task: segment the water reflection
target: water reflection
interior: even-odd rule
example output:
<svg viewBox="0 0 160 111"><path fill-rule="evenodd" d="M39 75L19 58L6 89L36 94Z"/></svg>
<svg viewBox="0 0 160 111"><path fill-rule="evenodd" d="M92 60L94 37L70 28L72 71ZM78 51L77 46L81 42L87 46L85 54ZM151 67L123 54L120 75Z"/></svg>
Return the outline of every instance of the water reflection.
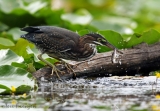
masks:
<svg viewBox="0 0 160 111"><path fill-rule="evenodd" d="M60 110L67 111L76 111L74 110L83 111L87 111L85 110L94 111L104 110L107 111L122 111L126 110L128 111L132 108L151 109L153 104L154 106L158 104L159 106L160 102L159 100L155 98L155 94L159 92L160 92L160 81L158 80L157 89L155 83L156 78L152 76L146 77L120 77L116 76L114 77L110 77L91 79L81 79L71 80L64 82L53 82L55 83L44 81L39 83L39 87L38 92L33 92L29 94L27 94L27 98L21 98L18 96L0 96L0 104L1 106L6 104L14 106L19 105L22 106L28 105L29 106L33 106L35 107L31 109L37 110L42 109L40 110L51 111L62 111ZM16 104L14 105L11 102L13 99L16 100ZM157 92L155 92L155 87L156 89Z"/></svg>
<svg viewBox="0 0 160 111"><path fill-rule="evenodd" d="M132 107L132 105L138 104L138 107L140 107L142 102L146 104L147 104L152 100L154 100L154 93L155 95L154 88L156 78L154 77L146 77L144 78L140 77L134 78L136 77L131 77L121 78L116 77L112 78L101 78L93 80L80 79L71 81L68 81L64 83L60 82L51 83L45 84L47 83L41 83L40 85L39 92L41 92L38 96L44 95L42 97L46 99L45 100L50 102L54 100L55 101L56 99L57 103L58 104L54 104L49 107L55 110L83 110L99 110L99 108L101 108L107 110L126 110L129 106ZM157 91L159 91L160 87L157 87ZM160 81L157 83L160 84ZM83 105L84 109L82 107Z"/></svg>

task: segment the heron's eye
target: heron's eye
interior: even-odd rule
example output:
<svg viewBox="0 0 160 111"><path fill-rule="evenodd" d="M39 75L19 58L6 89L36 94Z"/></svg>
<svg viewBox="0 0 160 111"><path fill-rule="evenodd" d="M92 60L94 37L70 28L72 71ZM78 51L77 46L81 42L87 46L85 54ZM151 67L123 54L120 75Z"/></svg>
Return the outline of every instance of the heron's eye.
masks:
<svg viewBox="0 0 160 111"><path fill-rule="evenodd" d="M98 38L97 41L100 42L103 40L100 38Z"/></svg>
<svg viewBox="0 0 160 111"><path fill-rule="evenodd" d="M101 38L98 38L97 41L101 43L104 42L106 42L106 40Z"/></svg>

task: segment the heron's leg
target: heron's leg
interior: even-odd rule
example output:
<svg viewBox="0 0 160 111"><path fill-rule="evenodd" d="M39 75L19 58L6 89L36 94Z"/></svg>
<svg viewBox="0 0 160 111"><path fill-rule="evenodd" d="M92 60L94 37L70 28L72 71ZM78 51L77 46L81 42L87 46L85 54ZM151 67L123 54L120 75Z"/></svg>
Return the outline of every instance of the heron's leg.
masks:
<svg viewBox="0 0 160 111"><path fill-rule="evenodd" d="M59 80L61 80L60 76L59 76L58 72L62 72L56 68L55 65L54 65L48 61L46 61L46 60L42 58L43 53L42 53L37 56L39 60L40 60L45 63L51 67L52 67L52 74L51 74L52 76L54 72L55 72Z"/></svg>
<svg viewBox="0 0 160 111"><path fill-rule="evenodd" d="M63 64L64 62L65 67L70 71L73 72L73 73L76 78L76 74L72 68L71 65L62 60L61 60Z"/></svg>

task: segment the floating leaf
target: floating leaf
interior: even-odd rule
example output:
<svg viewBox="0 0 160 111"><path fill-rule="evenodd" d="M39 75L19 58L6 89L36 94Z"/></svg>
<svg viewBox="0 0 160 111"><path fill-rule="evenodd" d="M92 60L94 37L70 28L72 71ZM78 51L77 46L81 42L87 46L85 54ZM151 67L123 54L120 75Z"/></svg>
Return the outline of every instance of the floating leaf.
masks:
<svg viewBox="0 0 160 111"><path fill-rule="evenodd" d="M34 61L37 63L34 63L35 67L36 68L40 68L44 65L47 65L36 57L41 53L37 50L39 49L27 47L27 50L28 54L31 54L29 55L33 54L34 56ZM43 59L45 59L51 63L57 62L57 60L48 56L47 54L43 54ZM34 72L34 68L30 63L31 67L29 66L28 68L29 72ZM35 66L35 64L36 64L36 65ZM30 69L31 68L33 69Z"/></svg>
<svg viewBox="0 0 160 111"><path fill-rule="evenodd" d="M5 30L9 28L6 24L0 22L0 32Z"/></svg>
<svg viewBox="0 0 160 111"><path fill-rule="evenodd" d="M0 93L3 94L9 94L14 91L12 91L14 86L15 90L16 89L14 93L19 94L19 93L22 94L27 92L28 93L31 89L32 88L34 87L35 83L35 82L31 74L25 70L20 68L15 67L7 65L2 65L4 66L0 66Z"/></svg>
<svg viewBox="0 0 160 111"><path fill-rule="evenodd" d="M0 0L0 9L5 13L9 13L16 8L20 6L18 5L20 5L18 0L15 1L11 0Z"/></svg>
<svg viewBox="0 0 160 111"><path fill-rule="evenodd" d="M30 54L34 54L34 60L35 62L39 62L40 60L36 57L41 53L37 48L33 48L27 47L27 53ZM45 59L50 58L47 54L44 54L43 57Z"/></svg>
<svg viewBox="0 0 160 111"><path fill-rule="evenodd" d="M99 30L112 30L118 32L122 34L132 34L133 32L133 30L131 28L124 26L120 24L112 23L108 21L109 22L97 20L93 20L90 24L93 28L94 27Z"/></svg>
<svg viewBox="0 0 160 111"><path fill-rule="evenodd" d="M32 3L26 7L25 8L26 10L32 14L33 14L39 10L47 5L47 3L39 1L36 1Z"/></svg>
<svg viewBox="0 0 160 111"><path fill-rule="evenodd" d="M19 39L14 47L11 48L15 53L25 58L30 58L30 55L28 55L27 51L26 51L28 46L33 47L34 45L30 43L26 40L22 39Z"/></svg>
<svg viewBox="0 0 160 111"><path fill-rule="evenodd" d="M0 50L0 62L1 60L0 65L11 65L12 62L19 62L17 63L23 62L24 59L21 57L17 55L12 51L8 49L4 49Z"/></svg>
<svg viewBox="0 0 160 111"><path fill-rule="evenodd" d="M90 13L86 10L84 9L82 9L80 10L73 14L74 13L70 13L64 14L61 16L62 19L68 21L73 24L78 24L85 25L90 23L92 19L92 17Z"/></svg>
<svg viewBox="0 0 160 111"><path fill-rule="evenodd" d="M14 40L18 40L23 33L24 35L24 32L20 31L20 28L13 28L9 30L8 33L12 35L14 39Z"/></svg>
<svg viewBox="0 0 160 111"><path fill-rule="evenodd" d="M11 40L4 38L0 37L0 45L7 46L14 46L15 45Z"/></svg>

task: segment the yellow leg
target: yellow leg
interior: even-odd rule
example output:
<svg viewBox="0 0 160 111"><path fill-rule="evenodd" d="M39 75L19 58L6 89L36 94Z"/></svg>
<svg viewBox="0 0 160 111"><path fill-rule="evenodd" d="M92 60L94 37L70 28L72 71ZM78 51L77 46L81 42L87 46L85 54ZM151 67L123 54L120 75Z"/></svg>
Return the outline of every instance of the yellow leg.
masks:
<svg viewBox="0 0 160 111"><path fill-rule="evenodd" d="M37 56L39 60L40 60L45 63L51 67L52 67L52 74L51 74L52 76L54 72L55 72L59 80L61 80L60 76L59 76L58 72L62 72L56 68L55 65L54 65L48 61L46 61L46 60L42 58L43 53L42 53Z"/></svg>
<svg viewBox="0 0 160 111"><path fill-rule="evenodd" d="M71 67L72 66L64 61L62 61L67 69L71 71L71 73L72 71L75 77L76 77L76 73L74 71Z"/></svg>

